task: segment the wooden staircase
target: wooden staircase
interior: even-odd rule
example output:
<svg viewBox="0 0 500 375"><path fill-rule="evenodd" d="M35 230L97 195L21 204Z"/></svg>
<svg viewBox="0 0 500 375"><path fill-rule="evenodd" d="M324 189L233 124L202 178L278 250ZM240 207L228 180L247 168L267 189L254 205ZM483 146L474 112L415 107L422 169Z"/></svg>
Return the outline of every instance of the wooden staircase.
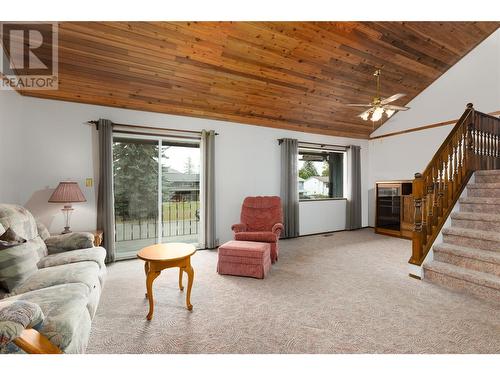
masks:
<svg viewBox="0 0 500 375"><path fill-rule="evenodd" d="M477 295L500 298L500 289L499 262L500 256L500 177L500 119L474 110L473 105L469 103L464 113L422 173L417 173L413 182L413 193L415 208L415 226L413 231L411 264L421 266L438 235L442 232L444 243L434 246L434 261L424 265L424 278L443 285L471 291ZM443 225L451 214L452 226L443 229ZM452 213L453 208L458 201L460 205L460 211ZM476 171L476 179L475 183L469 183L470 178ZM458 200L467 186L467 196Z"/></svg>
<svg viewBox="0 0 500 375"><path fill-rule="evenodd" d="M459 200L460 210L451 214L451 226L442 230L444 243L433 245L434 261L424 264L424 279L447 287L462 290L500 303L500 170L475 172L475 183L466 185L467 197ZM486 200L490 203L468 203L477 201L477 199Z"/></svg>

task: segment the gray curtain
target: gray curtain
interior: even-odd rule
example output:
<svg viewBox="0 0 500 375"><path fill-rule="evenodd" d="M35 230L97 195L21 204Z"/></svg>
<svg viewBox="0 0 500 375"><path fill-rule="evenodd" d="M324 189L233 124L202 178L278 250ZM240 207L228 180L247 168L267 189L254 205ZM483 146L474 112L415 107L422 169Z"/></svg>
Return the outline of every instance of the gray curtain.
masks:
<svg viewBox="0 0 500 375"><path fill-rule="evenodd" d="M98 188L97 211L97 228L102 229L104 233L103 238L103 246L106 250L107 254L106 259L106 263L114 262L115 256L114 237L115 239L114 206L113 183L113 159L112 146L113 140L112 131L113 125L110 120L100 119L97 125L99 157L99 179Z"/></svg>
<svg viewBox="0 0 500 375"><path fill-rule="evenodd" d="M331 193L330 196L334 198L340 198L344 197L343 190L343 154L339 153L335 153L331 152L333 153L329 153L328 164L329 162L329 176L330 180L329 187Z"/></svg>
<svg viewBox="0 0 500 375"><path fill-rule="evenodd" d="M202 175L202 181L204 202L203 239L202 247L211 249L218 246L218 241L216 237L216 226L215 203L215 133L213 130L209 131L203 130L201 137L201 148L203 168Z"/></svg>
<svg viewBox="0 0 500 375"><path fill-rule="evenodd" d="M362 228L362 220L361 215L362 211L361 202L361 171L360 150L360 146L351 145L347 152L347 180L348 178L347 185L346 225L346 229L350 230Z"/></svg>
<svg viewBox="0 0 500 375"><path fill-rule="evenodd" d="M299 234L299 207L298 184L297 157L298 159L298 141L295 139L281 139L281 196L284 220L283 219L284 230L282 233L282 237L286 238L297 237Z"/></svg>

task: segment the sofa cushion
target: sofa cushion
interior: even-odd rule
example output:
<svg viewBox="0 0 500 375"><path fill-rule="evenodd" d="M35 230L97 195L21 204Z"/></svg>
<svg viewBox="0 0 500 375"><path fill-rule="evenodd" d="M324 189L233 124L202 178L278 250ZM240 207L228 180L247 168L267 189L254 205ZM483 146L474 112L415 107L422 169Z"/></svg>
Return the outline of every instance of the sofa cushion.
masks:
<svg viewBox="0 0 500 375"><path fill-rule="evenodd" d="M0 287L10 292L38 271L37 264L39 257L37 251L37 247L43 242L38 236L38 239L32 240L19 245L2 250L0 250Z"/></svg>
<svg viewBox="0 0 500 375"><path fill-rule="evenodd" d="M104 261L106 256L106 250L101 247L93 247L93 248L74 250L55 254L49 255L41 259L38 263L38 268L43 268L61 265L66 264L82 262L88 261L92 261L97 263L101 269L105 269L105 265Z"/></svg>
<svg viewBox="0 0 500 375"><path fill-rule="evenodd" d="M6 233L4 232L6 231L2 223L0 221L0 236L4 234L2 233Z"/></svg>
<svg viewBox="0 0 500 375"><path fill-rule="evenodd" d="M38 220L36 220L37 229L38 233L44 242L46 240L50 237L50 234L46 226Z"/></svg>
<svg viewBox="0 0 500 375"><path fill-rule="evenodd" d="M94 236L92 233L84 232L73 232L71 233L63 234L49 237L44 241L47 246L49 254L54 254L73 250L89 248L93 248Z"/></svg>
<svg viewBox="0 0 500 375"><path fill-rule="evenodd" d="M39 270L12 291L12 294L20 294L57 285L76 283L81 283L86 285L90 290L95 289L98 285L100 288L100 282L98 277L99 273L99 267L97 263L93 262L78 262L80 263L75 263L44 268Z"/></svg>
<svg viewBox="0 0 500 375"><path fill-rule="evenodd" d="M219 257L223 256L241 258L241 262L244 263L246 259L256 258L260 260L265 259L270 257L270 244L268 243L255 242L243 241L229 241L219 247L218 252Z"/></svg>
<svg viewBox="0 0 500 375"><path fill-rule="evenodd" d="M247 241L268 242L276 242L277 240L277 235L272 232L266 232L263 231L259 232L241 232L235 233L235 240L242 241Z"/></svg>
<svg viewBox="0 0 500 375"><path fill-rule="evenodd" d="M10 297L2 301L25 301L32 302L39 305L45 317L43 324L39 331L44 335L55 345L65 352L80 353L84 351L89 337L91 319L87 307L89 295L89 288L85 285L81 283L69 283L71 284L60 285L49 287ZM66 351L67 347L71 350Z"/></svg>

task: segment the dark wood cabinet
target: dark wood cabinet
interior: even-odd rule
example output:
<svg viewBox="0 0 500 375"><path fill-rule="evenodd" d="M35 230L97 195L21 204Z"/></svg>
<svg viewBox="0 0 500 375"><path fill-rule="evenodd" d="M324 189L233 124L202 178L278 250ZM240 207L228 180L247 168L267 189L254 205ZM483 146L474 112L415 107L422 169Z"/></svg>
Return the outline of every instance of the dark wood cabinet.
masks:
<svg viewBox="0 0 500 375"><path fill-rule="evenodd" d="M413 225L414 221L414 208L412 192L412 181L384 181L376 183L376 216L375 233L384 234L407 238L412 238Z"/></svg>

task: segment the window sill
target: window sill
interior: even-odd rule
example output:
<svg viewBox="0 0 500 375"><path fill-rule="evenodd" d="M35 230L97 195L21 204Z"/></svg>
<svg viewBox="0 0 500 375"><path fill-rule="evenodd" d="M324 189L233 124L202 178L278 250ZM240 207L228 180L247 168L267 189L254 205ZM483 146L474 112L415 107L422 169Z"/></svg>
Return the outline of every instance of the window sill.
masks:
<svg viewBox="0 0 500 375"><path fill-rule="evenodd" d="M318 199L299 199L299 202L309 202L324 201L328 201L343 200L347 200L347 198L320 198Z"/></svg>

